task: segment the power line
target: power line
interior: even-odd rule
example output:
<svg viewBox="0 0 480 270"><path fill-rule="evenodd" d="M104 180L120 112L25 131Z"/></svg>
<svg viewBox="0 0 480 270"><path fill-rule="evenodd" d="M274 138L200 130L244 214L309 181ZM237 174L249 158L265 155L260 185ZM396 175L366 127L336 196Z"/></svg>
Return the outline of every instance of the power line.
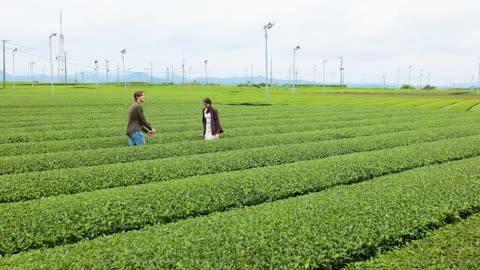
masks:
<svg viewBox="0 0 480 270"><path fill-rule="evenodd" d="M33 51L42 52L39 50L34 48L30 48L21 44L10 41L9 42L9 43L17 46L18 47L24 47L22 48L27 49Z"/></svg>

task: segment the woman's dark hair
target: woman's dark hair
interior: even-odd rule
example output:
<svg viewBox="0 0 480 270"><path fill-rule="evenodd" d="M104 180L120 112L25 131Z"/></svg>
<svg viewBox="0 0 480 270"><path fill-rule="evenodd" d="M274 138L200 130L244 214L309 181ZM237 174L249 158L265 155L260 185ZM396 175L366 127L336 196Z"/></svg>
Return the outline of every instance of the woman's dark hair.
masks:
<svg viewBox="0 0 480 270"><path fill-rule="evenodd" d="M206 103L210 105L207 109L207 113L210 113L212 106L211 107L212 102L210 98L204 98L203 101L203 103Z"/></svg>
<svg viewBox="0 0 480 270"><path fill-rule="evenodd" d="M144 91L138 90L134 93L133 98L134 96L134 101L137 101L137 98L143 95L144 95Z"/></svg>

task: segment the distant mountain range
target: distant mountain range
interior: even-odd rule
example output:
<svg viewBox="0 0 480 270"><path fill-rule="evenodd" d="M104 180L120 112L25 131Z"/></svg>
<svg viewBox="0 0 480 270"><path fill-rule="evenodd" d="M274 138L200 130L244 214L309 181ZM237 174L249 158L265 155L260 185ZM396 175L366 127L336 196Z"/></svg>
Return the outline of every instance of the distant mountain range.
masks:
<svg viewBox="0 0 480 270"><path fill-rule="evenodd" d="M149 77L151 76L141 72L132 72L127 75L127 82L141 82L158 84L169 83L179 84L183 83L183 77L174 75L167 81L165 77ZM244 76L240 77L208 77L208 84L235 85L249 83L252 78L250 76L246 78ZM78 73L74 74L69 74L67 78L68 83L96 83L97 81L94 72L88 72ZM30 82L34 81L38 83L50 83L50 76L45 74L38 74L33 77L31 76L19 75L15 76L15 82ZM348 83L347 87L378 88L384 88L384 84L366 83ZM117 74L112 72L109 77L108 82L121 84L124 83L122 73L119 78ZM205 84L205 77L196 77L189 80L185 79L185 83L196 83ZM291 85L291 80L278 79L274 79L274 84L279 85ZM265 83L265 76L253 76L253 84L258 84ZM468 82L462 83L461 82L454 85L455 88L476 88ZM107 79L104 73L98 76L98 83L102 84L107 82ZM304 80L298 80L295 84L306 84L313 85L314 81ZM54 83L64 83L64 77L59 78L55 75L53 78ZM14 78L11 74L6 73L6 81L12 82ZM400 86L394 85L386 85L386 88L397 88ZM448 85L433 85L438 88L443 87L452 87L451 85L447 86ZM316 85L320 86L323 84L317 81ZM0 80L4 79L1 76L2 72L0 69Z"/></svg>
<svg viewBox="0 0 480 270"><path fill-rule="evenodd" d="M134 72L127 75L127 82L136 82L134 83L142 82L158 84L169 83L179 84L184 83L182 76L174 76L169 78L169 81L164 77L157 77L153 76L152 78L148 74L140 72ZM34 81L40 83L50 83L50 75L42 74L38 74L33 77L32 76L18 75L14 77L10 74L6 73L6 80L10 82L14 80L17 82L30 82ZM252 78L249 76L245 82L245 77L208 77L208 83L211 84L234 85L249 83ZM68 83L96 83L97 80L94 72L85 72L84 73L68 74L67 79ZM122 83L124 82L122 73L119 78L116 74L110 74L108 81L110 83ZM205 84L205 77L196 77L189 80L185 78L185 83L193 83L195 82ZM265 77L261 76L253 76L253 84L265 83ZM64 77L53 76L54 83L64 83L65 81ZM98 83L106 83L107 81L105 74L103 74L98 76ZM290 84L290 81L279 79L275 79L274 84ZM312 84L313 82L298 79L297 84Z"/></svg>

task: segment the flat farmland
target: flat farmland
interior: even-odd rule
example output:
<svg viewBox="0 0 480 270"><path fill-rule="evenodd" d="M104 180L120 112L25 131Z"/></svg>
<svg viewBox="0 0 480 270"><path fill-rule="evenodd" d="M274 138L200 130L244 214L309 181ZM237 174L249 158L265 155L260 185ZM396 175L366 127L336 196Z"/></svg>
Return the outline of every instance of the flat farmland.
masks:
<svg viewBox="0 0 480 270"><path fill-rule="evenodd" d="M132 86L127 90L115 85L95 87L91 85L57 86L52 96L49 85L20 86L0 92L0 269L366 269L471 269L480 254L477 236L468 229L479 231L480 193L480 98L474 91L343 89L298 86L294 94L287 87L270 87L267 101L264 88L225 86ZM138 89L145 91L144 114L157 132L156 137L146 137L146 146L129 147L125 132L129 107L133 102L133 92ZM202 131L201 115L203 97L210 97L218 110L224 132L219 140L205 141L200 135ZM410 264L403 264L413 253L417 254ZM453 244L445 245L452 235L457 239ZM453 245L460 247L454 253L447 248Z"/></svg>

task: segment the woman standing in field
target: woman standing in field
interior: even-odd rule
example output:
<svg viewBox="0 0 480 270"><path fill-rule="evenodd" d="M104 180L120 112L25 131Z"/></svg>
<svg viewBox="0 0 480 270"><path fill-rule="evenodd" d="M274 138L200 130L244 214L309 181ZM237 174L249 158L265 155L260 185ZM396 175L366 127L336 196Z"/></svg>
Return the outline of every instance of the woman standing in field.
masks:
<svg viewBox="0 0 480 270"><path fill-rule="evenodd" d="M205 140L218 139L220 135L223 131L221 127L218 112L215 108L212 107L212 103L210 99L206 97L203 101L204 108L202 111L203 134L205 136Z"/></svg>

